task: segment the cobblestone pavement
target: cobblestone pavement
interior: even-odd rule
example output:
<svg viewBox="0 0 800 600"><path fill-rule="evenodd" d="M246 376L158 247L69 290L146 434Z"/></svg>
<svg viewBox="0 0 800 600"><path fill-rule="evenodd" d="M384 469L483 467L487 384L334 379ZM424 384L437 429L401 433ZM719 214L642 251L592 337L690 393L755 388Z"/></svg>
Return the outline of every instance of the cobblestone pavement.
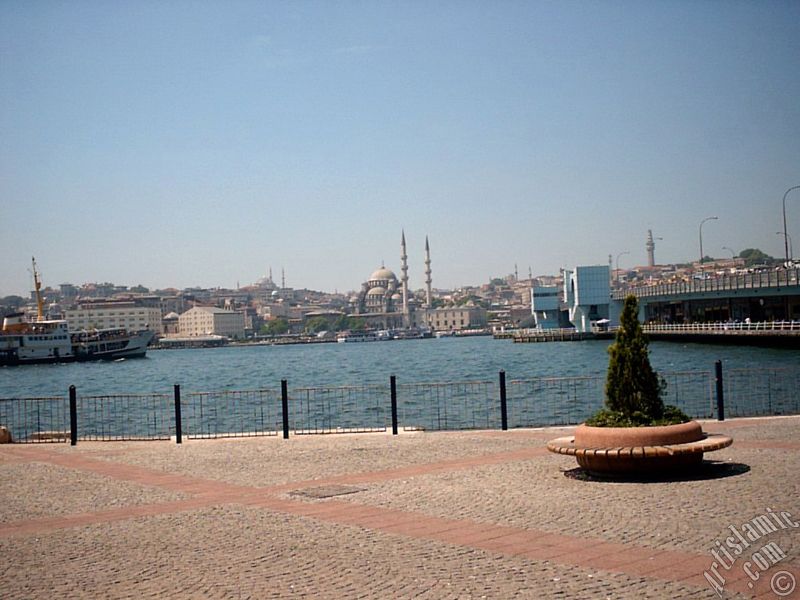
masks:
<svg viewBox="0 0 800 600"><path fill-rule="evenodd" d="M701 474L681 481L602 481L577 471L572 458L546 453L545 440L568 434L569 429L307 436L161 442L91 442L0 446L0 598L273 598L717 598L711 580L724 598L799 598L799 589L782 596L800 574L800 527L774 525L800 521L800 416L704 423L705 430L730 434L735 440L732 447L706 456L709 462ZM738 557L724 540L765 514L774 527L756 536Z"/></svg>

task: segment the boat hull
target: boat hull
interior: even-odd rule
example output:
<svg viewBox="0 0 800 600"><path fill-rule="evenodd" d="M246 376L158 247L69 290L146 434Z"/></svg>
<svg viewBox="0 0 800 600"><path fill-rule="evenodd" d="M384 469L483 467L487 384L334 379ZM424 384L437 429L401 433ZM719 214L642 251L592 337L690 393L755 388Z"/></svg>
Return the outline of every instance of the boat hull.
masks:
<svg viewBox="0 0 800 600"><path fill-rule="evenodd" d="M154 337L154 333L150 331L143 331L138 333L121 336L114 339L102 339L99 335L95 339L89 338L83 340L75 339L68 350L60 347L58 352L51 352L35 355L20 353L20 346L0 346L0 366L12 366L32 364L46 364L97 361L103 360L109 361L132 358L141 358L146 356L147 347Z"/></svg>

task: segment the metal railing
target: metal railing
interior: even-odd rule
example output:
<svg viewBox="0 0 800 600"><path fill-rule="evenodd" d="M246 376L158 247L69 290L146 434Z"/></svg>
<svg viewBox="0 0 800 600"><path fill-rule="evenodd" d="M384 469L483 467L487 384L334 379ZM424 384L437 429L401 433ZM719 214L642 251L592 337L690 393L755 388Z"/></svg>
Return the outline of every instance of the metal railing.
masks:
<svg viewBox="0 0 800 600"><path fill-rule="evenodd" d="M189 439L205 438L262 436L276 435L280 429L279 392L272 389L241 391L194 392L188 393L182 403L182 429Z"/></svg>
<svg viewBox="0 0 800 600"><path fill-rule="evenodd" d="M69 406L65 397L34 397L30 398L0 398L0 425L4 425L9 428L14 441L31 443L48 442L65 442L69 440L70 423L69 416Z"/></svg>
<svg viewBox="0 0 800 600"><path fill-rule="evenodd" d="M444 430L487 429L500 428L500 416L497 403L497 384L493 382L476 381L474 382L399 384L397 392L399 407L399 418L405 430Z"/></svg>
<svg viewBox="0 0 800 600"><path fill-rule="evenodd" d="M0 398L0 424L9 428L14 441L32 443L48 441L109 440L150 440L175 438L179 444L184 434L190 438L257 436L324 433L386 431L391 424L393 434L401 427L406 430L499 429L579 424L604 405L605 376L563 377L540 377L508 381L501 370L498 381L398 384L393 376L388 385L289 388L284 379L280 391L270 389L187 393L182 399L178 385L173 394L117 395L80 397L71 385L69 398ZM660 372L666 384L663 402L677 406L693 418L724 418L726 404L729 417L800 414L800 368L732 369L723 374L720 361L712 371Z"/></svg>
<svg viewBox="0 0 800 600"><path fill-rule="evenodd" d="M118 395L77 397L77 421L80 425L77 429L77 438L86 441L159 440L168 440L175 431L174 417L171 406L171 396L167 394L149 394L147 395Z"/></svg>
<svg viewBox="0 0 800 600"><path fill-rule="evenodd" d="M533 427L554 424L564 425L580 423L601 407L603 403L605 376L599 376L556 378L545 377L510 381L508 397L509 427Z"/></svg>
<svg viewBox="0 0 800 600"><path fill-rule="evenodd" d="M291 429L297 434L330 433L351 433L375 431L386 431L389 411L389 385L365 385L361 386L327 387L321 388L296 388L289 393Z"/></svg>
<svg viewBox="0 0 800 600"><path fill-rule="evenodd" d="M800 321L794 320L790 321L770 321L749 323L745 322L722 322L667 324L650 323L643 325L643 332L648 333L728 333L751 332L767 332L790 331L800 332Z"/></svg>
<svg viewBox="0 0 800 600"><path fill-rule="evenodd" d="M727 369L724 380L725 405L726 415L736 417L800 414L800 369L775 368L773 369Z"/></svg>

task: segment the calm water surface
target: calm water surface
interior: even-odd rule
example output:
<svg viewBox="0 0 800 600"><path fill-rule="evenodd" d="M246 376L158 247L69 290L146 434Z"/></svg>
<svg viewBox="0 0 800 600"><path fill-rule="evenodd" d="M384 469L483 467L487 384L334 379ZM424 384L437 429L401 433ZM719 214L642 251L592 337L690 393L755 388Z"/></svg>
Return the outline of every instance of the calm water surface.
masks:
<svg viewBox="0 0 800 600"><path fill-rule="evenodd" d="M225 347L213 349L150 350L146 358L123 361L0 367L0 398L64 395L69 385L76 385L82 395L169 393L176 382L189 391L241 390L279 387L281 379L288 379L291 387L313 387L386 383L393 373L400 383L423 382L495 381L499 370L504 369L509 379L604 374L607 366L607 341L519 344L487 337L474 337L348 344ZM650 344L652 364L658 371L712 371L714 361L722 360L725 368L796 367L800 362L800 351L656 342Z"/></svg>

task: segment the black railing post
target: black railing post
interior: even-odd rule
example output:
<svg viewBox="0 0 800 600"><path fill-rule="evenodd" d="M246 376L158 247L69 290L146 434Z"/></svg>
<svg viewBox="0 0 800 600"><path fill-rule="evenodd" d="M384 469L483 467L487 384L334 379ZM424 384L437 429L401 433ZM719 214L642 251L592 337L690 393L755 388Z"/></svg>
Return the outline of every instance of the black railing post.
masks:
<svg viewBox="0 0 800 600"><path fill-rule="evenodd" d="M390 379L391 410L392 430L392 435L398 435L397 401L396 380L396 376L391 374Z"/></svg>
<svg viewBox="0 0 800 600"><path fill-rule="evenodd" d="M77 443L77 400L76 387L72 384L69 388L69 401L70 423L70 444L74 447Z"/></svg>
<svg viewBox="0 0 800 600"><path fill-rule="evenodd" d="M724 394L722 368L722 362L719 360L715 362L715 373L716 395L718 417L718 421L724 421L725 417L724 408Z"/></svg>
<svg viewBox="0 0 800 600"><path fill-rule="evenodd" d="M175 421L176 441L177 445L182 443L182 426L181 403L181 398L180 385L175 383L174 388L174 399Z"/></svg>
<svg viewBox="0 0 800 600"><path fill-rule="evenodd" d="M507 431L508 429L507 407L506 384L505 371L501 370L499 373L500 397L501 423L501 427L503 431Z"/></svg>
<svg viewBox="0 0 800 600"><path fill-rule="evenodd" d="M289 424L288 401L288 387L287 380L283 379L281 383L282 413L283 439L289 439Z"/></svg>

